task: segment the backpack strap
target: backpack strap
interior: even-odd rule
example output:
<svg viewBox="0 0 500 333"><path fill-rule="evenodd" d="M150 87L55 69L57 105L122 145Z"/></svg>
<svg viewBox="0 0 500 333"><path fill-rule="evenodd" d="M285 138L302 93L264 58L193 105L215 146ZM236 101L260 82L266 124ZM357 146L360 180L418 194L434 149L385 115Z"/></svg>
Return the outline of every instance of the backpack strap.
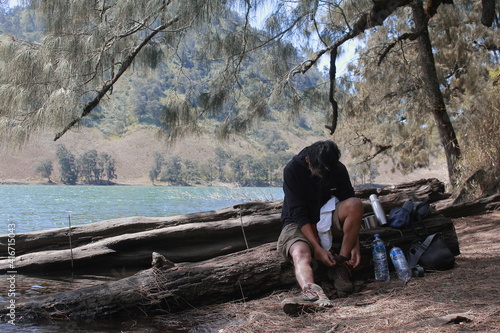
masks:
<svg viewBox="0 0 500 333"><path fill-rule="evenodd" d="M414 253L409 257L409 261L408 263L410 268L417 266L419 259L429 246L434 238L437 234L431 234L433 235L429 235L423 243L419 243L418 247L416 249L415 253Z"/></svg>

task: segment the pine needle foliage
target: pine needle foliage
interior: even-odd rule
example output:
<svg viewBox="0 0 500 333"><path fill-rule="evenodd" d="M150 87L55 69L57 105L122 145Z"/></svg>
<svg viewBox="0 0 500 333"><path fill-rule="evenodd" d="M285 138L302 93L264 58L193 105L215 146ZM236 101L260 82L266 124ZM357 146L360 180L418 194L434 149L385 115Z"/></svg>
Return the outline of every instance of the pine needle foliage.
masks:
<svg viewBox="0 0 500 333"><path fill-rule="evenodd" d="M0 115L3 139L23 142L38 130L57 130L56 139L82 122L99 105L107 101L124 73L138 70L142 71L153 70L161 63L169 63L170 68L177 67L172 89L163 101L165 109L163 130L169 140L198 130L198 121L215 115L222 123L216 130L222 137L248 129L257 118L266 117L277 90L271 86L289 70L290 64L298 62L297 52L290 44L252 27L249 20L263 1L167 0L111 0L89 1L83 0L63 1L34 0L24 2L34 12L45 29L43 38L36 42L27 42L11 35L2 35L0 43L0 55L2 62L0 68ZM204 65L211 77L203 80L184 71L194 65ZM296 98L290 103L280 101L281 105L296 105ZM255 83L248 83L260 79L261 88L255 88ZM260 68L248 66L257 61L261 64ZM233 11L239 7L238 15Z"/></svg>

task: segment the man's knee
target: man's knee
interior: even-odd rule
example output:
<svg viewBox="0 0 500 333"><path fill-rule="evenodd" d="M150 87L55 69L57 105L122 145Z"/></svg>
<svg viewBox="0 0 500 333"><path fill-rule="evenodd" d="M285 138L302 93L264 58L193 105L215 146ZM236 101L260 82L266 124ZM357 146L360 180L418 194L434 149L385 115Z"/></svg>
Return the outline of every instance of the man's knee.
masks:
<svg viewBox="0 0 500 333"><path fill-rule="evenodd" d="M348 217L353 217L361 219L363 215L364 211L363 205L361 200L359 198L353 197L352 197L341 202L341 204L339 208L339 219L344 220Z"/></svg>
<svg viewBox="0 0 500 333"><path fill-rule="evenodd" d="M341 202L341 206L339 208L339 219L343 233L345 234L349 234L353 232L358 232L361 227L362 220L363 214L363 204L359 198L350 198Z"/></svg>
<svg viewBox="0 0 500 333"><path fill-rule="evenodd" d="M310 247L306 242L300 241L296 241L290 248L289 252L292 259L294 263L305 260L307 261L311 261L312 259L312 252Z"/></svg>

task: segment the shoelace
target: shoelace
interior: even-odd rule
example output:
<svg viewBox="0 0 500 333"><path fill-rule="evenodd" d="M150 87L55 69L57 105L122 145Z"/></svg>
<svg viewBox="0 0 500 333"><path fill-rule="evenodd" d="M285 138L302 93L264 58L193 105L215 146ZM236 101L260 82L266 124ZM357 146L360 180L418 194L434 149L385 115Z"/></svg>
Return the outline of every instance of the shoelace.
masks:
<svg viewBox="0 0 500 333"><path fill-rule="evenodd" d="M336 263L336 265L341 265L350 260L350 258L339 255L335 253L333 253L334 259Z"/></svg>
<svg viewBox="0 0 500 333"><path fill-rule="evenodd" d="M307 285L302 291L302 295L307 299L313 301L319 299L318 293L312 289L312 285Z"/></svg>

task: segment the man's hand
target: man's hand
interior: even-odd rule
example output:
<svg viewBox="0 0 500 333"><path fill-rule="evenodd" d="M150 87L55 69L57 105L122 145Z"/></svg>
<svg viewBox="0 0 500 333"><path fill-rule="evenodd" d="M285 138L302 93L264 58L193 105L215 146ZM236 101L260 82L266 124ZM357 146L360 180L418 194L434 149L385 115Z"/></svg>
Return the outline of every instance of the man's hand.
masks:
<svg viewBox="0 0 500 333"><path fill-rule="evenodd" d="M320 261L328 267L332 267L336 264L332 253L331 252L326 250L320 246L316 246L314 250L314 258L319 261Z"/></svg>
<svg viewBox="0 0 500 333"><path fill-rule="evenodd" d="M357 268L360 264L361 258L360 247L359 238L354 247L351 251L351 258L347 263L355 268Z"/></svg>

